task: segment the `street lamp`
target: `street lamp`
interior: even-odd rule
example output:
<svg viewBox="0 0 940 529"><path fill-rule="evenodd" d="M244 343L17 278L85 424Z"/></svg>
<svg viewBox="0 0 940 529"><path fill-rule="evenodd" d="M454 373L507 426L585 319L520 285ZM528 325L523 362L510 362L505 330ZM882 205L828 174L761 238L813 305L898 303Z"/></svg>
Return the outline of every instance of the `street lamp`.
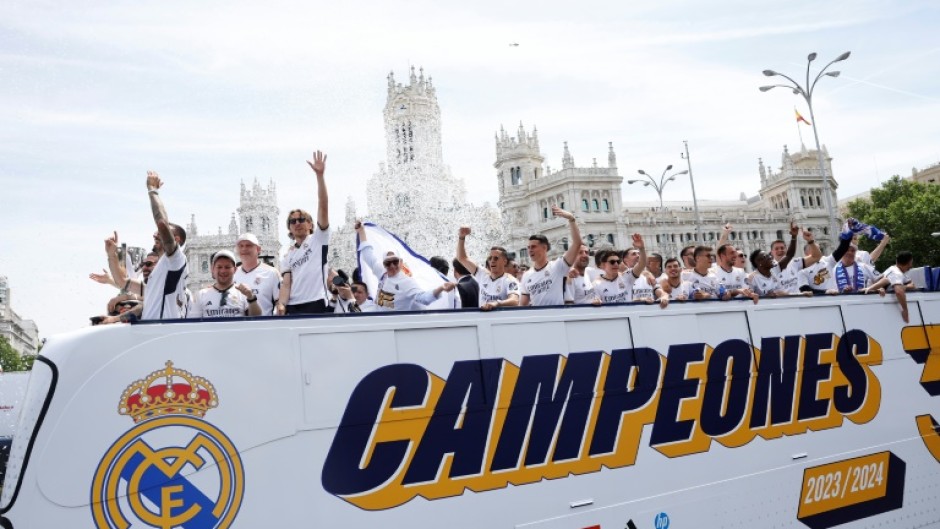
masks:
<svg viewBox="0 0 940 529"><path fill-rule="evenodd" d="M674 167L671 164L666 167L657 183L657 180L642 169L638 169L638 173L646 178L647 180L638 179L634 180L628 180L627 184L641 183L645 186L652 186L656 191L660 200L660 209L663 209L663 204L662 193L665 186L668 182L675 180L676 176L681 175L688 174L689 170L685 170L674 173L667 178L666 173Z"/></svg>
<svg viewBox="0 0 940 529"><path fill-rule="evenodd" d="M685 148L685 152L680 154L680 156L687 161L688 169L688 173L690 177L690 181L693 197L693 202L696 224L696 241L702 241L701 228L701 222L698 207L694 184L694 182L687 140L683 140Z"/></svg>
<svg viewBox="0 0 940 529"><path fill-rule="evenodd" d="M764 70L763 74L768 77L778 76L788 80L791 84L778 84L759 87L760 91L766 92L774 88L781 87L792 90L794 94L801 95L806 101L811 117L817 153L819 168L823 176L825 190L824 195L829 218L830 237L834 237L839 230L835 222L835 212L833 208L829 176L825 170L824 160L820 145L812 103L812 98L815 86L822 76L839 77L840 71L827 72L826 70L834 63L843 61L849 58L851 52L847 51L829 63L819 71L814 80L810 84L810 66L817 56L815 52L809 54L807 58L806 83L803 87L789 76L772 70Z"/></svg>

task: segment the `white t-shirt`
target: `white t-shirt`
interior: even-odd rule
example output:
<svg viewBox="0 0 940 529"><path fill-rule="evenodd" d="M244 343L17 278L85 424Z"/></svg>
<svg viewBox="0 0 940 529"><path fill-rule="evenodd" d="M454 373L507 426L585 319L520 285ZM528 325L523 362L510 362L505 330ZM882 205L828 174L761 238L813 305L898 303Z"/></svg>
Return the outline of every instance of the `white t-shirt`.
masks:
<svg viewBox="0 0 940 529"><path fill-rule="evenodd" d="M837 286L834 276L834 270L836 262L831 255L825 255L816 264L803 268L800 272L800 285L804 284L809 286L814 290L822 291L829 290L835 290Z"/></svg>
<svg viewBox="0 0 940 529"><path fill-rule="evenodd" d="M692 284L692 293L702 292L710 295L714 298L718 298L719 286L718 280L714 273L710 270L703 276L693 269L692 269L689 275L688 281Z"/></svg>
<svg viewBox="0 0 940 529"><path fill-rule="evenodd" d="M731 271L727 271L722 268L717 263L709 270L717 279L719 285L724 285L726 291L737 290L741 290L747 286L747 275L743 268L737 268L732 266Z"/></svg>
<svg viewBox="0 0 940 529"><path fill-rule="evenodd" d="M391 278L385 273L382 261L375 256L374 246L368 241L359 244L360 260L370 267L374 273L379 279L375 301L377 311L404 311L421 310L436 300L432 289L427 291L421 289L416 280L409 276L402 270Z"/></svg>
<svg viewBox="0 0 940 529"><path fill-rule="evenodd" d="M785 269L781 270L777 264L771 271L777 282L777 290L781 290L785 291L789 294L799 294L801 285L806 284L805 279L801 279L801 272L804 267L804 261L802 257L794 257L790 261Z"/></svg>
<svg viewBox="0 0 940 529"><path fill-rule="evenodd" d="M893 265L886 270L883 274L889 281L889 285L893 286L898 285L905 286L913 281L906 272L902 272L897 265Z"/></svg>
<svg viewBox="0 0 940 529"><path fill-rule="evenodd" d="M602 275L595 281L594 286L596 294L604 304L623 303L632 301L633 297L633 289L634 283L639 280L633 276L632 270L625 273L620 274L614 280L610 280Z"/></svg>
<svg viewBox="0 0 940 529"><path fill-rule="evenodd" d="M670 300L676 300L683 296L683 299L692 299L693 292L691 282L682 280L680 274L680 281L679 285L674 287L670 285L670 289L669 296ZM668 276L663 276L663 280L668 281Z"/></svg>
<svg viewBox="0 0 940 529"><path fill-rule="evenodd" d="M755 270L753 273L748 276L748 284L752 291L753 291L762 297L766 296L775 291L780 290L778 281L776 276L772 272L769 277L765 276Z"/></svg>
<svg viewBox="0 0 940 529"><path fill-rule="evenodd" d="M586 272L584 275L568 279L568 288L566 292L566 301L570 300L574 304L582 305L587 304L592 304L596 298L594 283Z"/></svg>
<svg viewBox="0 0 940 529"><path fill-rule="evenodd" d="M181 319L186 318L188 305L190 301L186 291L186 282L188 277L187 262L184 249L179 245L173 255L169 256L165 254L160 257L149 277L144 287L144 304L141 320Z"/></svg>
<svg viewBox="0 0 940 529"><path fill-rule="evenodd" d="M201 289L193 296L192 306L187 318L215 318L240 317L248 314L249 304L245 295L235 288L234 284L222 292L212 286Z"/></svg>
<svg viewBox="0 0 940 529"><path fill-rule="evenodd" d="M863 288L868 286L880 279L881 275L877 270L872 267L856 261L853 265L844 267L847 284L851 288L846 290L846 292L853 292L857 291L855 281L856 267L858 267L858 272L862 278ZM834 271L835 282L838 286L838 275L839 265L837 264Z"/></svg>
<svg viewBox="0 0 940 529"><path fill-rule="evenodd" d="M655 290L658 286L649 284L649 278L644 274L633 281L631 299L633 301L655 300ZM632 270L630 270L622 275L632 277Z"/></svg>
<svg viewBox="0 0 940 529"><path fill-rule="evenodd" d="M241 283L251 288L253 295L257 297L259 305L263 316L269 316L274 314L274 308L279 295L281 277L279 272L273 267L264 263L260 263L255 268L248 272L244 271L243 266L238 267L234 275L233 279L235 283Z"/></svg>
<svg viewBox="0 0 940 529"><path fill-rule="evenodd" d="M289 271L291 275L291 290L287 305L295 305L327 299L327 289L325 284L328 249L331 228L322 231L317 225L313 233L306 237L299 247L294 244L289 245L281 262L280 269L283 276Z"/></svg>
<svg viewBox="0 0 940 529"><path fill-rule="evenodd" d="M533 306L564 305L564 293L567 275L570 266L561 257L549 262L541 269L530 268L523 275L520 287L520 294L529 296L529 304Z"/></svg>
<svg viewBox="0 0 940 529"><path fill-rule="evenodd" d="M479 286L479 307L489 302L507 300L511 294L519 295L519 282L512 274L506 273L499 277L494 279L485 268L478 266L473 276Z"/></svg>

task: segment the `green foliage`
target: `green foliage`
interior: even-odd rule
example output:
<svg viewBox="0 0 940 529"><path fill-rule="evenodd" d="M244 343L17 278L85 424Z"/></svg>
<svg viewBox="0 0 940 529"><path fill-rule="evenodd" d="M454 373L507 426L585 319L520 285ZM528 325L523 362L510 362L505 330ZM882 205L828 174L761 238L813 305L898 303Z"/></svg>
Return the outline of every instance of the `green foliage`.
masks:
<svg viewBox="0 0 940 529"><path fill-rule="evenodd" d="M25 366L19 354L12 347L5 337L0 336L0 364L4 372L17 371L25 370Z"/></svg>
<svg viewBox="0 0 940 529"><path fill-rule="evenodd" d="M879 187L872 190L870 200L860 199L850 202L847 206L848 215L883 229L891 236L891 241L879 260L879 269L883 269L894 263L897 253L904 250L910 250L914 256L914 266L928 265L933 267L940 266L940 238L932 237L930 233L940 231L940 186L915 182L895 176ZM870 251L876 246L877 242L861 238L860 248Z"/></svg>

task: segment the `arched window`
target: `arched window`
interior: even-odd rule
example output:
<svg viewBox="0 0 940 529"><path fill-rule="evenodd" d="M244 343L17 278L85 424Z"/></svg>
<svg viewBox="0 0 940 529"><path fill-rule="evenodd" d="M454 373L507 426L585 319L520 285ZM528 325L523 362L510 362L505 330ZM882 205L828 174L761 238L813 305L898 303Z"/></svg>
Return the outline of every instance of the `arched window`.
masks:
<svg viewBox="0 0 940 529"><path fill-rule="evenodd" d="M816 198L816 203L817 207L821 207L822 206L820 198L820 197L817 193Z"/></svg>
<svg viewBox="0 0 940 529"><path fill-rule="evenodd" d="M607 237L607 242L612 245L614 245L614 235L612 234L607 234L606 239Z"/></svg>
<svg viewBox="0 0 940 529"><path fill-rule="evenodd" d="M589 211L589 203L587 198L583 198L585 199L582 199L582 211L586 212Z"/></svg>
<svg viewBox="0 0 940 529"><path fill-rule="evenodd" d="M248 232L253 232L253 217L249 216L245 218L245 231Z"/></svg>
<svg viewBox="0 0 940 529"><path fill-rule="evenodd" d="M547 207L543 207L543 219L548 219L549 217L549 208Z"/></svg>
<svg viewBox="0 0 940 529"><path fill-rule="evenodd" d="M516 186L520 184L521 180L521 176L517 170L516 168L510 168L511 176L511 182L513 186Z"/></svg>
<svg viewBox="0 0 940 529"><path fill-rule="evenodd" d="M599 211L599 203L598 199L594 198L596 199L592 199L592 203L594 211Z"/></svg>
<svg viewBox="0 0 940 529"><path fill-rule="evenodd" d="M776 238L779 240L783 240L784 236L783 235L783 231L781 230L777 230L776 234Z"/></svg>
<svg viewBox="0 0 940 529"><path fill-rule="evenodd" d="M806 197L801 195L801 201L802 207L806 207Z"/></svg>
<svg viewBox="0 0 940 529"><path fill-rule="evenodd" d="M203 259L201 264L202 272L204 273L208 273L209 269L209 265L208 260L204 259Z"/></svg>
<svg viewBox="0 0 940 529"><path fill-rule="evenodd" d="M609 211L609 202L606 198L602 200L603 211L605 211L605 212Z"/></svg>
<svg viewBox="0 0 940 529"><path fill-rule="evenodd" d="M593 234L589 234L587 237L587 246L590 248L594 247L595 243L595 239Z"/></svg>
<svg viewBox="0 0 940 529"><path fill-rule="evenodd" d="M562 242L563 249L566 251L569 249L569 242L567 237L564 237L561 242Z"/></svg>
<svg viewBox="0 0 940 529"><path fill-rule="evenodd" d="M661 243L661 239L660 235L656 235L656 240L657 244Z"/></svg>
<svg viewBox="0 0 940 529"><path fill-rule="evenodd" d="M562 200L559 204L559 208L564 209L565 209L565 202L563 201Z"/></svg>

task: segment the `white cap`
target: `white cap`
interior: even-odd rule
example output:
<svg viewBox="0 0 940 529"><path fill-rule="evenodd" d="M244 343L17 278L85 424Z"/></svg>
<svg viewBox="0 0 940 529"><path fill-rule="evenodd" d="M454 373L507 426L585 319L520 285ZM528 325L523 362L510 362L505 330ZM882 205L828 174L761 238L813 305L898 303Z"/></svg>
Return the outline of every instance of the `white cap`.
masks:
<svg viewBox="0 0 940 529"><path fill-rule="evenodd" d="M242 234L241 234L237 240L236 244L243 241L248 241L255 245L260 247L261 245L257 237L251 233L247 232Z"/></svg>
<svg viewBox="0 0 940 529"><path fill-rule="evenodd" d="M234 263L232 264L237 264L238 262L234 255L231 251L225 250L221 250L212 255L212 265L214 265L216 261L220 258L224 257L229 259Z"/></svg>
<svg viewBox="0 0 940 529"><path fill-rule="evenodd" d="M400 259L400 257L396 252L392 251L388 251L383 259L383 263L389 261L397 259L401 260Z"/></svg>

